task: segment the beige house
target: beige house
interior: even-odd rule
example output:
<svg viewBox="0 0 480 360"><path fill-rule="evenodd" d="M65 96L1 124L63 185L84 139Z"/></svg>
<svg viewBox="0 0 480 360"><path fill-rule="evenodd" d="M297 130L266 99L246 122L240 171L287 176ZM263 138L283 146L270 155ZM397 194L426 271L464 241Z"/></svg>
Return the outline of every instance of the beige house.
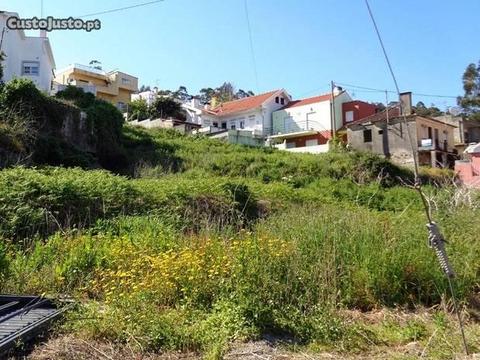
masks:
<svg viewBox="0 0 480 360"><path fill-rule="evenodd" d="M110 102L116 106L120 111L126 111L127 104L131 101L132 94L138 91L138 78L128 74L118 71L107 72L93 67L77 64L73 64L62 70L56 72L54 80L57 90L61 90L68 85L72 85L83 88L87 92L93 93L96 97Z"/></svg>
<svg viewBox="0 0 480 360"><path fill-rule="evenodd" d="M453 167L457 155L454 138L455 126L435 119L414 114L411 110L411 93L404 93L402 97L401 104L381 112L353 122L346 125L348 143L351 148L358 150L371 152L385 156L400 164L412 165L414 160L412 153L412 143L414 150L414 154L420 165L436 167Z"/></svg>

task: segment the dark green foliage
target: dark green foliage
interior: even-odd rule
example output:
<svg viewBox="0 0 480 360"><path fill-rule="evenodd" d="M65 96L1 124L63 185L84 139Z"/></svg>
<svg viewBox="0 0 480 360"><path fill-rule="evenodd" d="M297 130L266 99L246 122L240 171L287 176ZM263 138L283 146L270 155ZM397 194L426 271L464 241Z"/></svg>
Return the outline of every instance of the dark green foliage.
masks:
<svg viewBox="0 0 480 360"><path fill-rule="evenodd" d="M122 128L124 120L122 115L115 106L107 102L100 100L95 100L94 104L86 109L87 117L88 121L93 124L97 154L100 164L107 169L115 172L119 172L127 166L126 157L121 142L121 138Z"/></svg>
<svg viewBox="0 0 480 360"><path fill-rule="evenodd" d="M229 197L233 200L236 210L243 215L243 217L247 222L255 220L259 217L258 203L254 194L250 190L247 185L243 184L227 183L223 185L224 192L225 191Z"/></svg>
<svg viewBox="0 0 480 360"><path fill-rule="evenodd" d="M179 102L169 97L158 97L154 102L151 107L150 112L150 118L160 118L164 119L171 118L182 120L185 120L186 116Z"/></svg>
<svg viewBox="0 0 480 360"><path fill-rule="evenodd" d="M444 115L444 112L439 109L439 108L434 106L433 104L429 107L427 108L423 102L418 102L413 108L413 110L416 114L420 116L435 117Z"/></svg>
<svg viewBox="0 0 480 360"><path fill-rule="evenodd" d="M182 160L177 153L179 146L160 139L156 139L144 131L139 128L133 127L124 127L122 135L122 142L128 161L128 167L123 172L131 176L150 176L144 171L155 167L154 173L165 174L171 172L177 172L182 170ZM176 136L176 132L172 131L172 136Z"/></svg>
<svg viewBox="0 0 480 360"><path fill-rule="evenodd" d="M88 226L99 218L105 218L126 213L132 213L139 209L146 212L149 206L145 204L147 197L141 197L136 189L126 179L114 176L104 171L85 172L79 169L50 168L38 170L19 168L0 171L0 201L2 205L0 209L0 237L20 239L26 237L49 234L60 229L68 229Z"/></svg>
<svg viewBox="0 0 480 360"><path fill-rule="evenodd" d="M147 103L144 99L138 99L140 100L135 100L129 103L129 116L128 120L131 121L136 120L141 121L147 119L149 116L149 109Z"/></svg>
<svg viewBox="0 0 480 360"><path fill-rule="evenodd" d="M37 110L41 111L42 103L44 99L43 95L30 80L20 78L16 79L13 79L2 87L0 95L0 105L2 109L25 109L26 111Z"/></svg>
<svg viewBox="0 0 480 360"><path fill-rule="evenodd" d="M64 90L57 92L56 97L62 99L69 100L73 101L75 105L82 109L86 109L95 104L95 97L92 93L86 92L81 88L69 85Z"/></svg>
<svg viewBox="0 0 480 360"><path fill-rule="evenodd" d="M124 120L122 115L115 106L108 102L95 98L93 94L84 92L83 89L70 86L63 91L59 92L56 96L63 99L73 101L74 104L86 112L88 121L94 138L93 141L96 146L96 153L99 163L106 169L116 172L120 172L127 167L126 158L121 142L121 137Z"/></svg>
<svg viewBox="0 0 480 360"><path fill-rule="evenodd" d="M66 141L53 136L42 136L37 139L35 146L35 151L31 159L35 164L42 165L73 167L80 167L86 169L90 169L98 166L97 164L97 160L93 154L80 150Z"/></svg>

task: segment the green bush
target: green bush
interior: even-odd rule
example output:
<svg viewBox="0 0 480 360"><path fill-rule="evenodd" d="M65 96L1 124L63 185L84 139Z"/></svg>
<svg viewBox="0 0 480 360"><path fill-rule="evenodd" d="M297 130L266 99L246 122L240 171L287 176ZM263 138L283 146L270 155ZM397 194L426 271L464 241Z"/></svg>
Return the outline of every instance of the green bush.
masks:
<svg viewBox="0 0 480 360"><path fill-rule="evenodd" d="M2 205L0 209L0 236L16 239L48 234L54 231L88 226L99 218L104 218L137 211L145 211L143 207L148 207L148 198L141 195L126 179L112 175L103 171L97 171L85 172L79 169L48 168L40 170L21 168L0 171L0 201Z"/></svg>

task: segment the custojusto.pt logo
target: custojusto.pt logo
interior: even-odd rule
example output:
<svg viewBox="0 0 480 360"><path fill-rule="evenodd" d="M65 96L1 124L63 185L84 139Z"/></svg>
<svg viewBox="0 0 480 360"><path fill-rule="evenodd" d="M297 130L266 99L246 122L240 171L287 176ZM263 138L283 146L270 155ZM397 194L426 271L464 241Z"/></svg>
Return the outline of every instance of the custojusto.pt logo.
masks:
<svg viewBox="0 0 480 360"><path fill-rule="evenodd" d="M31 18L21 18L13 16L7 19L7 27L12 30L44 30L48 31L59 30L83 30L88 32L101 29L101 22L99 19L91 20L84 20L77 18L70 17L68 18L55 18L51 16L44 18L39 18L35 17Z"/></svg>

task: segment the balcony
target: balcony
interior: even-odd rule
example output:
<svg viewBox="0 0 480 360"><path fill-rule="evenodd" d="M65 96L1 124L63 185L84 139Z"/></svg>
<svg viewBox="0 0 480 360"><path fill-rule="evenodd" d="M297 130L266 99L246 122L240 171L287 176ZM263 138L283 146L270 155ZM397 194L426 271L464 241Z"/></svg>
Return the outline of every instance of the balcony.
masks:
<svg viewBox="0 0 480 360"><path fill-rule="evenodd" d="M448 151L448 143L445 139L442 144L438 139L426 138L420 140L417 145L419 151L432 151L436 150L441 151Z"/></svg>
<svg viewBox="0 0 480 360"><path fill-rule="evenodd" d="M97 92L97 87L94 85L75 84L71 84L70 86L75 86L75 87L83 89L84 92L87 93L91 93L96 96ZM69 85L60 84L54 84L54 93L65 90Z"/></svg>

